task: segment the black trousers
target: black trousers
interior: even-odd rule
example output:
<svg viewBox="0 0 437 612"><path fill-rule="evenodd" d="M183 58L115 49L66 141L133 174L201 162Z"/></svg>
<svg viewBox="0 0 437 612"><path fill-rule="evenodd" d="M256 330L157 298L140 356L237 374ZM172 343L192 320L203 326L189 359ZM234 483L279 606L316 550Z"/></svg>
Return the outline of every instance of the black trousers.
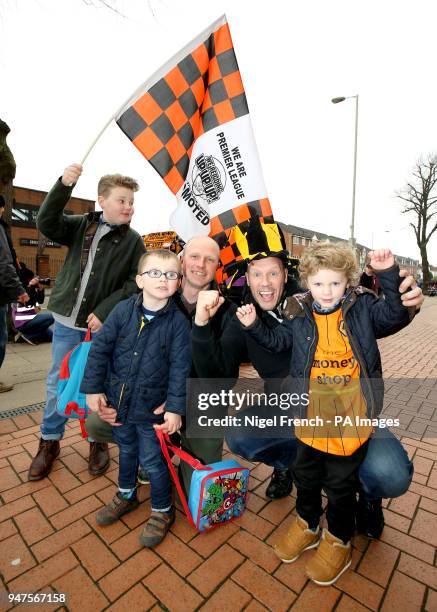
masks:
<svg viewBox="0 0 437 612"><path fill-rule="evenodd" d="M296 508L298 515L307 522L310 528L316 527L323 512L321 492L323 488L328 498L327 515L328 528L331 534L347 543L352 537L355 527L355 515L357 480L357 471L367 452L367 442L349 456L341 456L325 453L309 446L297 440L297 456L292 468L294 481L297 489L297 499Z"/></svg>

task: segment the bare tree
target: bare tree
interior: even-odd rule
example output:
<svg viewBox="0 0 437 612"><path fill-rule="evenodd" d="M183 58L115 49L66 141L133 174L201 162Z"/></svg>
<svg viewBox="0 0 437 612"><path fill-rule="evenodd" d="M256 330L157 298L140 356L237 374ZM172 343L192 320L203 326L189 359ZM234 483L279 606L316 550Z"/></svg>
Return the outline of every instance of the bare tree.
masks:
<svg viewBox="0 0 437 612"><path fill-rule="evenodd" d="M431 237L437 229L437 154L430 154L424 159L422 158L417 161L412 171L413 179L402 189L396 193L397 197L404 201L402 213L412 213L415 218L410 224L414 231L417 244L421 254L423 277L424 292L425 292L432 277L429 266L427 251L427 246Z"/></svg>

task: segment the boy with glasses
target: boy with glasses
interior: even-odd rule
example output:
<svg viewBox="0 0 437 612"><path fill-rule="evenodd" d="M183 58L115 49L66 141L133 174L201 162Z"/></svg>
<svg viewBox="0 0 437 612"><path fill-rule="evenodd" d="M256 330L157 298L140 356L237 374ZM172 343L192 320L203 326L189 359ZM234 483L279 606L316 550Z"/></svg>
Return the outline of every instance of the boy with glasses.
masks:
<svg viewBox="0 0 437 612"><path fill-rule="evenodd" d="M180 429L185 412L186 392L186 379L190 375L191 359L190 324L173 299L180 282L180 262L175 254L166 250L157 250L146 253L140 260L136 282L143 293L117 304L93 342L81 388L87 395L87 405L96 412L103 407L114 407L117 412L117 421L112 428L113 438L119 447L119 490L111 502L97 513L97 524L109 525L138 506L136 488L138 464L149 476L151 487L151 514L140 538L141 545L152 548L162 541L175 519L175 512L172 504L170 476L154 429L159 429L171 435ZM165 403L165 413L156 414L155 409Z"/></svg>

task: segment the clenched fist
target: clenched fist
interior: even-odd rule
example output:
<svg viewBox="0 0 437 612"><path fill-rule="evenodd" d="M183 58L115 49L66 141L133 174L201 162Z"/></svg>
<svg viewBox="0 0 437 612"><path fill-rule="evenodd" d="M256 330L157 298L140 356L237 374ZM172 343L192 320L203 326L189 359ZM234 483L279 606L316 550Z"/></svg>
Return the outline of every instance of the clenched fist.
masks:
<svg viewBox="0 0 437 612"><path fill-rule="evenodd" d="M244 327L248 327L252 325L255 321L257 317L255 306L252 304L247 304L237 308L236 315L240 322Z"/></svg>
<svg viewBox="0 0 437 612"><path fill-rule="evenodd" d="M369 253L370 260L370 264L371 268L375 271L382 271L387 269L393 266L395 262L394 257L390 249L377 249Z"/></svg>
<svg viewBox="0 0 437 612"><path fill-rule="evenodd" d="M224 298L220 296L218 290L207 290L199 292L196 305L195 324L201 326L206 325L210 319L215 315L217 311L224 302Z"/></svg>

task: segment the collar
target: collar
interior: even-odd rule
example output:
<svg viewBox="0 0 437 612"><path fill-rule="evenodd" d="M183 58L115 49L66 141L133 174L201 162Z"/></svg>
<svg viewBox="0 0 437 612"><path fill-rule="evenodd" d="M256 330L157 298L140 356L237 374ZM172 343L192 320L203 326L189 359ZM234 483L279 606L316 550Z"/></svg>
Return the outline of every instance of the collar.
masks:
<svg viewBox="0 0 437 612"><path fill-rule="evenodd" d="M340 308L345 298L345 294L333 307L327 308L322 308L322 306L317 301L313 301L312 307L314 311L318 314L322 314L326 315L330 314L334 312Z"/></svg>
<svg viewBox="0 0 437 612"><path fill-rule="evenodd" d="M172 310L176 308L174 301L174 296L170 296L169 300L165 306L159 310L155 311L155 318L165 313L169 310ZM143 295L141 291L136 297L135 302L135 308L139 311L142 316L143 312Z"/></svg>
<svg viewBox="0 0 437 612"><path fill-rule="evenodd" d="M116 231L123 235L124 235L128 232L130 228L130 224L115 225L111 225L104 221L100 221L103 215L103 211L95 211L86 214L86 216L89 224L94 223L99 223L97 224L103 223L109 226L112 231Z"/></svg>
<svg viewBox="0 0 437 612"><path fill-rule="evenodd" d="M108 223L105 219L104 216L103 212L99 218L99 222L98 220L99 225L106 226L107 226L111 229L114 229L118 227L117 225Z"/></svg>

